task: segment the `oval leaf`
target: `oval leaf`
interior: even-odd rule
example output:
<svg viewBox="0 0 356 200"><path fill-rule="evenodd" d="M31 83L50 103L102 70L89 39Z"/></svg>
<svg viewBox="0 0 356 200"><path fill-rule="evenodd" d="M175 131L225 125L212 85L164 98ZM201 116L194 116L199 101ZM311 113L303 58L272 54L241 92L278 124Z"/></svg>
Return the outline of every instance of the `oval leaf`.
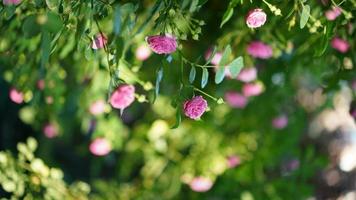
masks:
<svg viewBox="0 0 356 200"><path fill-rule="evenodd" d="M219 66L225 66L228 62L229 57L231 54L231 46L229 45L227 45L225 49L221 59L219 63Z"/></svg>
<svg viewBox="0 0 356 200"><path fill-rule="evenodd" d="M309 5L305 5L304 7L303 5L303 9L301 15L300 24L300 28L303 29L307 23L310 15L310 9Z"/></svg>
<svg viewBox="0 0 356 200"><path fill-rule="evenodd" d="M221 66L218 68L218 70L215 75L215 83L218 84L222 82L225 76L225 67Z"/></svg>
<svg viewBox="0 0 356 200"><path fill-rule="evenodd" d="M204 88L206 85L208 81L209 73L207 69L205 68L203 68L202 73L201 88Z"/></svg>
<svg viewBox="0 0 356 200"><path fill-rule="evenodd" d="M189 82L192 83L194 82L196 74L196 70L194 66L192 66L192 67L189 74Z"/></svg>
<svg viewBox="0 0 356 200"><path fill-rule="evenodd" d="M243 63L243 59L241 56L237 58L231 62L229 66L229 70L233 78L237 77L244 65Z"/></svg>

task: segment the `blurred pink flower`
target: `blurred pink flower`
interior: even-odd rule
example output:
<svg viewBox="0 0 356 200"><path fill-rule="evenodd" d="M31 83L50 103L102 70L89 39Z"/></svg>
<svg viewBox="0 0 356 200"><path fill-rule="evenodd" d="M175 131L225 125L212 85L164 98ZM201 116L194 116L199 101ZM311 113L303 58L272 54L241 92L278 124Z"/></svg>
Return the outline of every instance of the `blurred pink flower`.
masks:
<svg viewBox="0 0 356 200"><path fill-rule="evenodd" d="M268 45L260 41L253 41L248 45L247 50L248 54L249 54L253 57L263 59L267 59L273 56L273 52L272 48Z"/></svg>
<svg viewBox="0 0 356 200"><path fill-rule="evenodd" d="M266 13L261 9L254 9L250 11L249 12L246 17L246 23L249 28L256 28L260 27L265 24L267 17Z"/></svg>
<svg viewBox="0 0 356 200"><path fill-rule="evenodd" d="M227 158L227 162L228 168L233 168L237 166L241 163L241 161L239 157L235 155L232 155Z"/></svg>
<svg viewBox="0 0 356 200"><path fill-rule="evenodd" d="M351 86L353 90L356 90L356 80L353 81Z"/></svg>
<svg viewBox="0 0 356 200"><path fill-rule="evenodd" d="M56 126L50 123L47 123L43 128L43 132L46 137L49 138L53 138L57 136L58 134L58 130Z"/></svg>
<svg viewBox="0 0 356 200"><path fill-rule="evenodd" d="M48 105L49 103L49 105L53 103L54 100L52 96L47 96L45 100Z"/></svg>
<svg viewBox="0 0 356 200"><path fill-rule="evenodd" d="M334 37L331 42L331 46L338 51L342 53L346 53L348 51L349 47L349 43L345 40L342 39L338 37Z"/></svg>
<svg viewBox="0 0 356 200"><path fill-rule="evenodd" d="M177 42L175 37L169 34L165 34L167 35L162 35L148 36L146 39L146 40L153 52L157 53L158 54L170 54L176 51L177 46Z"/></svg>
<svg viewBox="0 0 356 200"><path fill-rule="evenodd" d="M254 81L257 77L257 69L254 67L251 67L247 68L243 68L237 78L239 80L245 82L249 82Z"/></svg>
<svg viewBox="0 0 356 200"><path fill-rule="evenodd" d="M248 97L253 96L257 96L261 94L263 92L264 88L263 84L259 82L255 82L257 83L247 83L243 85L242 90L244 96Z"/></svg>
<svg viewBox="0 0 356 200"><path fill-rule="evenodd" d="M222 57L222 53L220 52L216 52L212 59L211 60L211 64L216 65L216 67L219 63ZM206 51L205 56L205 60L208 60L210 57L212 53L212 49L210 48Z"/></svg>
<svg viewBox="0 0 356 200"><path fill-rule="evenodd" d="M335 20L341 13L341 9L338 7L333 7L332 9L325 12L325 15L328 20L331 21Z"/></svg>
<svg viewBox="0 0 356 200"><path fill-rule="evenodd" d="M124 109L133 103L135 99L135 87L132 85L122 84L124 85L120 85L112 94L110 98L110 104L115 108L123 110Z"/></svg>
<svg viewBox="0 0 356 200"><path fill-rule="evenodd" d="M97 156L104 156L108 154L111 150L112 148L110 143L107 139L103 138L97 138L93 140L89 146L89 149L91 153Z"/></svg>
<svg viewBox="0 0 356 200"><path fill-rule="evenodd" d="M9 94L10 99L15 103L19 104L23 103L23 93L14 88L11 88Z"/></svg>
<svg viewBox="0 0 356 200"><path fill-rule="evenodd" d="M281 115L277 117L275 117L272 121L272 126L277 129L282 129L286 127L288 123L288 117L285 115Z"/></svg>
<svg viewBox="0 0 356 200"><path fill-rule="evenodd" d="M98 115L103 113L105 109L105 102L102 100L98 100L94 102L93 102L90 106L89 110L92 115Z"/></svg>
<svg viewBox="0 0 356 200"><path fill-rule="evenodd" d="M104 36L106 35L100 34L99 33L93 41L91 46L93 50L94 49L99 49L104 48L107 42L107 38Z"/></svg>
<svg viewBox="0 0 356 200"><path fill-rule="evenodd" d="M21 3L21 0L3 0L3 4L6 5L17 5Z"/></svg>
<svg viewBox="0 0 356 200"><path fill-rule="evenodd" d="M244 96L241 94L237 92L231 91L225 93L225 99L228 105L229 104L231 107L236 108L243 108L247 105L248 99Z"/></svg>
<svg viewBox="0 0 356 200"><path fill-rule="evenodd" d="M135 53L136 59L141 60L139 61L143 61L147 59L148 59L151 54L151 50L147 45L143 44L141 45L137 48Z"/></svg>
<svg viewBox="0 0 356 200"><path fill-rule="evenodd" d="M203 177L195 177L189 184L191 189L196 192L205 192L209 190L210 190L213 185L213 183L210 179Z"/></svg>
<svg viewBox="0 0 356 200"><path fill-rule="evenodd" d="M189 100L185 101L183 105L184 112L186 116L192 119L196 120L200 118L206 110L208 106L207 101L201 96L197 96Z"/></svg>
<svg viewBox="0 0 356 200"><path fill-rule="evenodd" d="M45 81L43 79L39 79L41 80L38 80L36 85L39 90L43 90L45 87Z"/></svg>

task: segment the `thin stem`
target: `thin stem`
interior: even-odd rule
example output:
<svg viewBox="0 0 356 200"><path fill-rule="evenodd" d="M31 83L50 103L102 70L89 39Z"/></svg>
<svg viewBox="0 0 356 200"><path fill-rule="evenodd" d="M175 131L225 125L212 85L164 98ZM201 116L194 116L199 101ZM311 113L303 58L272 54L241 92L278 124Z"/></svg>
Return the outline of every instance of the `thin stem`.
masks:
<svg viewBox="0 0 356 200"><path fill-rule="evenodd" d="M194 90L201 93L210 98L217 102L218 100L218 99L201 90L199 88L193 87Z"/></svg>

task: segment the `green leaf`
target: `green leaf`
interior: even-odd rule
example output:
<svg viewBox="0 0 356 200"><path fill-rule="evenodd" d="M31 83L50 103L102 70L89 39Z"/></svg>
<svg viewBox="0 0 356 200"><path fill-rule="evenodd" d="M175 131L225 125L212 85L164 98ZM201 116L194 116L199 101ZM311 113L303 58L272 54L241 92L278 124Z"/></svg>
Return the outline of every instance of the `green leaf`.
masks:
<svg viewBox="0 0 356 200"><path fill-rule="evenodd" d="M229 65L229 70L233 78L237 77L241 70L244 66L243 59L240 55L239 57L232 61Z"/></svg>
<svg viewBox="0 0 356 200"><path fill-rule="evenodd" d="M43 31L42 33L41 44L41 50L42 54L41 59L41 67L44 68L45 64L49 61L49 57L51 48L51 44L50 46L51 41L49 33L47 31Z"/></svg>
<svg viewBox="0 0 356 200"><path fill-rule="evenodd" d="M189 74L189 82L192 83L194 82L196 74L196 70L194 66L192 66L192 67Z"/></svg>
<svg viewBox="0 0 356 200"><path fill-rule="evenodd" d="M59 4L59 0L45 0L47 6L50 10L57 11Z"/></svg>
<svg viewBox="0 0 356 200"><path fill-rule="evenodd" d="M181 110L180 112L181 107L179 105L177 108L176 116L176 120L175 124L170 128L173 129L178 128L181 122Z"/></svg>
<svg viewBox="0 0 356 200"><path fill-rule="evenodd" d="M217 51L217 49L215 45L213 49L213 50L208 59L207 58L207 63L206 61L205 65L208 65L214 57Z"/></svg>
<svg viewBox="0 0 356 200"><path fill-rule="evenodd" d="M220 28L222 28L224 24L228 22L232 16L234 11L234 9L232 8L228 8L224 14L223 17L222 21L220 25Z"/></svg>
<svg viewBox="0 0 356 200"><path fill-rule="evenodd" d="M225 66L228 62L228 60L231 54L231 47L229 44L225 49L221 59L219 63L219 66Z"/></svg>
<svg viewBox="0 0 356 200"><path fill-rule="evenodd" d="M40 27L37 23L36 18L37 20L37 16L35 15L30 15L25 18L22 26L22 30L24 33L25 37L31 38L37 35L41 32L41 28Z"/></svg>
<svg viewBox="0 0 356 200"><path fill-rule="evenodd" d="M203 68L202 71L201 87L202 88L203 88L207 85L208 81L209 73L207 69L205 68Z"/></svg>
<svg viewBox="0 0 356 200"><path fill-rule="evenodd" d="M215 83L218 84L222 82L225 76L225 67L223 66L219 66L219 67L215 75Z"/></svg>
<svg viewBox="0 0 356 200"><path fill-rule="evenodd" d="M122 37L117 37L115 41L116 47L116 55L117 63L118 63L122 56L124 48L124 41Z"/></svg>
<svg viewBox="0 0 356 200"><path fill-rule="evenodd" d="M120 7L121 6L117 5L115 7L114 18L113 22L114 20L113 30L115 34L115 35L119 35L120 34L121 24L121 12Z"/></svg>
<svg viewBox="0 0 356 200"><path fill-rule="evenodd" d="M160 87L160 83L163 77L163 67L161 67L157 72L156 78L155 91L155 95L158 96Z"/></svg>
<svg viewBox="0 0 356 200"><path fill-rule="evenodd" d="M331 22L328 22L325 28L325 32L323 36L321 38L319 43L318 41L318 48L317 46L316 51L314 55L314 56L318 56L316 57L322 56L325 52L330 42L330 41L333 36L334 31L335 23Z"/></svg>
<svg viewBox="0 0 356 200"><path fill-rule="evenodd" d="M303 29L307 23L310 16L310 9L309 5L304 5L303 8L301 15L300 24L300 28Z"/></svg>
<svg viewBox="0 0 356 200"><path fill-rule="evenodd" d="M50 13L47 13L47 21L43 26L44 29L51 33L58 33L62 27L63 26L63 22L59 15L56 14L52 12L48 12Z"/></svg>

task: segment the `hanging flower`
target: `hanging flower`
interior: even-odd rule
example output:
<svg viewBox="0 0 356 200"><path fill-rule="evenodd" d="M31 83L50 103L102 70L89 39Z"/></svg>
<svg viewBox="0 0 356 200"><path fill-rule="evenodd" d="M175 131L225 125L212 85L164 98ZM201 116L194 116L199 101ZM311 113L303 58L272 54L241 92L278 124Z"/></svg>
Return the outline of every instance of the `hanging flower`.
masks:
<svg viewBox="0 0 356 200"><path fill-rule="evenodd" d="M210 190L213 185L213 183L210 179L203 177L195 177L189 184L190 187L193 191L198 192L206 192L206 191Z"/></svg>
<svg viewBox="0 0 356 200"><path fill-rule="evenodd" d="M254 67L249 67L247 68L243 68L239 74L237 78L239 80L243 82L250 82L256 80L257 76L257 69Z"/></svg>
<svg viewBox="0 0 356 200"><path fill-rule="evenodd" d="M92 49L96 49L94 50L104 48L104 46L105 46L107 42L107 38L104 36L106 35L100 34L99 33L93 41L92 44Z"/></svg>
<svg viewBox="0 0 356 200"><path fill-rule="evenodd" d="M248 12L246 19L246 23L249 28L257 28L263 26L265 24L267 17L266 13L261 9L255 9Z"/></svg>
<svg viewBox="0 0 356 200"><path fill-rule="evenodd" d="M338 37L334 37L331 42L331 46L338 51L342 53L346 53L349 49L350 45L349 44L347 41L342 39Z"/></svg>
<svg viewBox="0 0 356 200"><path fill-rule="evenodd" d="M98 115L102 114L105 110L105 102L102 100L98 100L94 102L90 105L89 112L93 115Z"/></svg>
<svg viewBox="0 0 356 200"><path fill-rule="evenodd" d="M281 115L277 117L275 117L272 121L272 126L277 129L282 129L286 127L288 123L288 117L285 115Z"/></svg>
<svg viewBox="0 0 356 200"><path fill-rule="evenodd" d="M185 115L190 118L196 120L200 118L204 113L206 110L208 106L207 101L201 96L197 96L189 100L185 101L183 107Z"/></svg>
<svg viewBox="0 0 356 200"><path fill-rule="evenodd" d="M170 54L176 51L177 46L177 42L175 37L171 35L167 34L166 35L162 35L148 36L146 39L146 40L153 52L157 53L158 54Z"/></svg>
<svg viewBox="0 0 356 200"><path fill-rule="evenodd" d="M125 84L124 85L120 85L112 94L110 98L110 104L115 108L123 110L134 102L135 98L135 89L133 85L129 85Z"/></svg>
<svg viewBox="0 0 356 200"><path fill-rule="evenodd" d="M19 104L23 103L24 98L23 97L23 93L14 88L11 88L9 94L10 99L15 103Z"/></svg>
<svg viewBox="0 0 356 200"><path fill-rule="evenodd" d="M21 3L21 0L3 0L3 4L6 5L10 5L8 6L13 5L17 5Z"/></svg>
<svg viewBox="0 0 356 200"><path fill-rule="evenodd" d="M151 54L151 50L150 49L147 45L143 44L141 45L137 48L135 53L136 59L141 60L139 61L143 61L147 59L148 59Z"/></svg>
<svg viewBox="0 0 356 200"><path fill-rule="evenodd" d="M257 96L261 94L263 92L264 88L263 84L259 82L255 82L257 83L248 83L244 85L243 84L242 91L244 96L248 97L253 96Z"/></svg>
<svg viewBox="0 0 356 200"><path fill-rule="evenodd" d="M225 93L225 99L228 105L229 105L234 108L243 108L247 105L248 99L244 96L241 94L237 92L231 91Z"/></svg>
<svg viewBox="0 0 356 200"><path fill-rule="evenodd" d="M57 127L53 124L49 123L47 123L43 128L42 130L44 134L47 138L53 138L57 136L58 135L58 131Z"/></svg>
<svg viewBox="0 0 356 200"><path fill-rule="evenodd" d="M103 138L97 138L91 142L89 148L90 152L95 155L98 156L104 156L110 153L110 152L112 148L110 143L107 139Z"/></svg>
<svg viewBox="0 0 356 200"><path fill-rule="evenodd" d="M333 21L342 13L340 8L338 7L333 7L332 9L325 12L325 14L326 18L330 21Z"/></svg>
<svg viewBox="0 0 356 200"><path fill-rule="evenodd" d="M267 59L273 56L273 52L272 48L268 45L262 42L258 41L253 41L248 45L247 50L248 54L249 54L253 57L263 59Z"/></svg>

